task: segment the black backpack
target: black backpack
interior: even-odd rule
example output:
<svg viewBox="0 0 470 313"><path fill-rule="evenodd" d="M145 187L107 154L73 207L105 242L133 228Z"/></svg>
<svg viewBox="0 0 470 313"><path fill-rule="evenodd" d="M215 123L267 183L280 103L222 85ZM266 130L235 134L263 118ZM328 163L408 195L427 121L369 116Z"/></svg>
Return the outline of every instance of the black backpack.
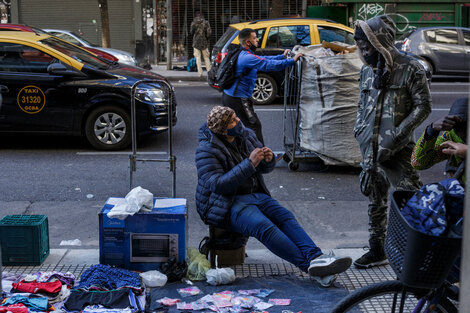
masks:
<svg viewBox="0 0 470 313"><path fill-rule="evenodd" d="M243 74L238 78L235 74L236 66L239 54L244 49L238 45L231 44L228 49L228 53L220 64L217 70L215 77L214 85L221 89L227 89L232 86L236 79L241 78Z"/></svg>

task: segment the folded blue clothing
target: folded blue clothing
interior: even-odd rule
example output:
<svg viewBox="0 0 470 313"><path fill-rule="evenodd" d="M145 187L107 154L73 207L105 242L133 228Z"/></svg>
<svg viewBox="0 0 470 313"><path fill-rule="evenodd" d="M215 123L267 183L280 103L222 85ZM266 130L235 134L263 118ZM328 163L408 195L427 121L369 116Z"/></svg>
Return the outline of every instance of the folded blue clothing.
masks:
<svg viewBox="0 0 470 313"><path fill-rule="evenodd" d="M140 289L141 285L138 273L131 271L123 269L110 267L110 266L101 264L97 264L92 266L88 269L81 275L80 282L76 289L88 289L92 287L98 287L109 290L117 289L125 287L130 287Z"/></svg>
<svg viewBox="0 0 470 313"><path fill-rule="evenodd" d="M44 297L28 297L21 295L14 295L9 298L7 298L3 305L6 306L13 304L20 303L24 304L27 307L33 311L41 311L39 312L47 311L48 305L48 298Z"/></svg>

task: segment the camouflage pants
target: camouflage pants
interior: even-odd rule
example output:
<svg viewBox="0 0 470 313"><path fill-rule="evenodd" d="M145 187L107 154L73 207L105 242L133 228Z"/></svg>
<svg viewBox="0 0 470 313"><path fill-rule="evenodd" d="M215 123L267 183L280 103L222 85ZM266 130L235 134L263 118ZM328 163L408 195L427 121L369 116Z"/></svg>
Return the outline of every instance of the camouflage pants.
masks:
<svg viewBox="0 0 470 313"><path fill-rule="evenodd" d="M382 246L385 238L387 222L388 197L390 185L396 190L416 190L420 188L422 184L416 171L411 167L410 160L412 148L407 146L396 154L388 161L378 164L375 171L371 172L371 192L369 196L370 203L368 207L370 243L372 240Z"/></svg>

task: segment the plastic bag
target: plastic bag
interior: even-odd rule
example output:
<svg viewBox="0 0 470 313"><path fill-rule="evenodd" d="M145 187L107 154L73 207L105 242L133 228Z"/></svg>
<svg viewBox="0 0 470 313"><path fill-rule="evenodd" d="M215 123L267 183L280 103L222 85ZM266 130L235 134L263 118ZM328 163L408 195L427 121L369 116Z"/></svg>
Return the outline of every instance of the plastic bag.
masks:
<svg viewBox="0 0 470 313"><path fill-rule="evenodd" d="M170 257L168 261L167 262L162 264L159 270L168 277L168 282L171 282L180 281L186 274L188 266L187 266L186 262L177 262L177 259L174 257Z"/></svg>
<svg viewBox="0 0 470 313"><path fill-rule="evenodd" d="M217 268L215 269L211 269L206 272L207 283L211 285L220 285L229 284L235 281L235 274L232 268Z"/></svg>
<svg viewBox="0 0 470 313"><path fill-rule="evenodd" d="M161 273L160 272L155 270L151 270L151 271L144 272L139 274L141 278L144 285L151 288L154 287L160 287L165 285L168 279L166 275Z"/></svg>
<svg viewBox="0 0 470 313"><path fill-rule="evenodd" d="M188 248L188 254L189 260L188 271L187 275L190 280L198 281L206 279L206 273L211 267L210 263L207 259L205 255L200 253L194 248Z"/></svg>
<svg viewBox="0 0 470 313"><path fill-rule="evenodd" d="M150 212L153 208L153 194L147 190L139 186L133 189L127 194L125 198L126 202L115 206L106 214L110 218L117 218L122 220L126 218L127 216L132 215L140 211L145 211Z"/></svg>

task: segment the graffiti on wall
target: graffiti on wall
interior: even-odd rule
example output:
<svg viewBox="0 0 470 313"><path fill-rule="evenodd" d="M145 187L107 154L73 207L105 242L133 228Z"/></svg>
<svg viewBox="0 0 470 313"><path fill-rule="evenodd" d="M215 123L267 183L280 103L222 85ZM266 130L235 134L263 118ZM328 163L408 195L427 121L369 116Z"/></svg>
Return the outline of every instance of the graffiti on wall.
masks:
<svg viewBox="0 0 470 313"><path fill-rule="evenodd" d="M383 5L378 3L365 3L358 9L358 18L363 20L367 20L371 18L382 14L386 14L390 16L394 20L397 25L397 30L400 32L406 32L409 27L410 27L408 18L402 14L391 12L387 12L387 8Z"/></svg>
<svg viewBox="0 0 470 313"><path fill-rule="evenodd" d="M424 21L440 21L448 19L448 17L441 13L423 13L419 20L419 22Z"/></svg>

